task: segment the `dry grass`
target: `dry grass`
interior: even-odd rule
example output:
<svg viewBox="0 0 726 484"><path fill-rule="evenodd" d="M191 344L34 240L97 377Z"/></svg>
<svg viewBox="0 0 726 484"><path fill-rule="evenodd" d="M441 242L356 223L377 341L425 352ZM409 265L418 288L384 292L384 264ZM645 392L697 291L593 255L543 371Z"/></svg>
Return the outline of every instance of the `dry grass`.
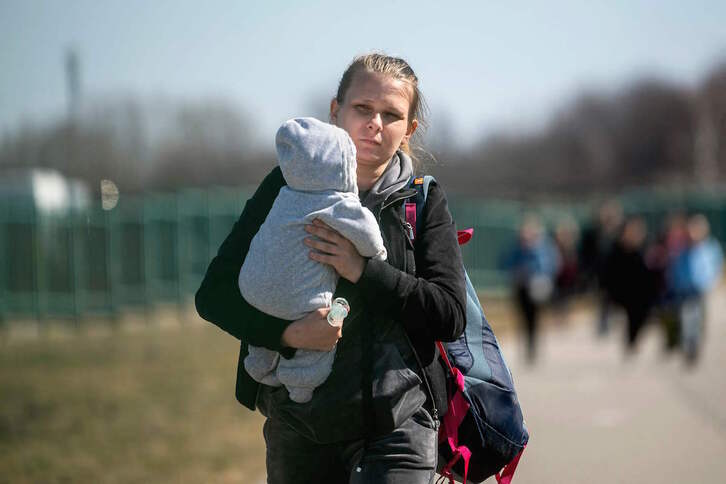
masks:
<svg viewBox="0 0 726 484"><path fill-rule="evenodd" d="M0 354L0 482L24 483L49 482L194 482L260 482L264 476L264 446L261 435L262 418L239 405L233 397L238 345L235 339L209 324L190 323L168 327L152 325L142 330L121 329L103 334L82 331L70 336L50 332L39 337L6 342Z"/></svg>

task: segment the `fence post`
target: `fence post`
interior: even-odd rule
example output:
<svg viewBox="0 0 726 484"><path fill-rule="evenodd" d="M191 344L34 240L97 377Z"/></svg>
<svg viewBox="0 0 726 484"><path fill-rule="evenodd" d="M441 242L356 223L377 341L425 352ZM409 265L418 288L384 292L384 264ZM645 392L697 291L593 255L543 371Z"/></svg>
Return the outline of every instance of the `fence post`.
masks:
<svg viewBox="0 0 726 484"><path fill-rule="evenodd" d="M0 331L4 331L6 328L5 324L6 320L7 303L6 301L8 290L8 268L7 264L3 264L2 268L0 268ZM2 207L0 210L0 260L7 260L10 255L7 246L7 238L9 218L7 214L8 208L8 203L1 203Z"/></svg>
<svg viewBox="0 0 726 484"><path fill-rule="evenodd" d="M81 271L79 266L82 264L81 255L81 251L78 247L78 234L76 234L76 230L79 225L76 220L77 216L75 207L71 207L67 215L69 230L69 241L70 273L71 282L70 286L72 293L72 310L73 318L76 329L80 329L81 302L82 296L80 293L80 288L83 285L78 283L81 276Z"/></svg>
<svg viewBox="0 0 726 484"><path fill-rule="evenodd" d="M33 294L32 299L39 331L44 328L43 322L45 314L45 306L47 303L47 294L45 294L44 274L42 260L39 231L40 231L41 217L38 216L37 207L33 204L31 208L31 216L29 221L32 247Z"/></svg>
<svg viewBox="0 0 726 484"><path fill-rule="evenodd" d="M123 200L112 211L104 211L103 219L107 235L106 239L107 249L105 253L107 272L107 288L112 321L114 325L118 325L119 321L118 302L120 299L119 291L123 290L120 283L119 238L118 221L121 214Z"/></svg>

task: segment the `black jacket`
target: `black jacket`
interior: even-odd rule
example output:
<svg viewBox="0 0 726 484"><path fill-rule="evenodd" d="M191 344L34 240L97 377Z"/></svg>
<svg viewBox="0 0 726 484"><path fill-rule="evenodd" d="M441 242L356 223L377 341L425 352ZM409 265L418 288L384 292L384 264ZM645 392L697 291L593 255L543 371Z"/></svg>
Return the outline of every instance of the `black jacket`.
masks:
<svg viewBox="0 0 726 484"><path fill-rule="evenodd" d="M604 287L612 300L626 308L648 308L655 300L657 293L657 276L655 272L650 270L646 264L642 250L625 247L622 242L616 242L607 257L603 274Z"/></svg>
<svg viewBox="0 0 726 484"><path fill-rule="evenodd" d="M414 190L406 188L394 193L373 211L379 222L388 255L387 261L368 260L358 284L347 284L360 294L366 310L385 314L403 326L424 366L435 395L439 412L445 411L445 373L438 359L434 340L453 341L465 330L466 289L464 271L455 229L443 191L432 183L420 223L421 231L414 246L408 238L403 213L403 201L416 195ZM248 344L270 348L289 358L294 353L293 349L281 347L281 335L290 322L263 313L248 304L240 294L237 282L239 272L252 239L265 219L279 191L286 183L279 168L275 168L263 181L252 198L248 200L241 215L210 264L195 299L199 315L242 341L241 346L236 394L240 403L253 410L259 384L250 378L242 364ZM419 366L412 362L410 367L417 372ZM347 334L343 325L343 340ZM339 287L348 281L341 280Z"/></svg>

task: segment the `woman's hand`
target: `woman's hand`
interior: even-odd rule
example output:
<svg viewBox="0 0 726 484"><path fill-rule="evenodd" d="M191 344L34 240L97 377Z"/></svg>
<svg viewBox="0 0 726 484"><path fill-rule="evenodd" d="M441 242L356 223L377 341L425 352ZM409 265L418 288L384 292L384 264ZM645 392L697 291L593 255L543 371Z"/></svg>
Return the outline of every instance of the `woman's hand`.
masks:
<svg viewBox="0 0 726 484"><path fill-rule="evenodd" d="M303 318L292 323L283 331L281 338L281 342L283 346L310 350L327 351L332 350L342 335L342 326L335 327L330 325L327 320L327 315L331 308L321 308L311 312Z"/></svg>
<svg viewBox="0 0 726 484"><path fill-rule="evenodd" d="M313 223L305 226L305 230L314 237L309 237L304 240L305 244L312 249L309 254L310 258L318 262L332 266L341 277L355 283L359 280L365 267L366 262L351 242L322 221L315 219Z"/></svg>

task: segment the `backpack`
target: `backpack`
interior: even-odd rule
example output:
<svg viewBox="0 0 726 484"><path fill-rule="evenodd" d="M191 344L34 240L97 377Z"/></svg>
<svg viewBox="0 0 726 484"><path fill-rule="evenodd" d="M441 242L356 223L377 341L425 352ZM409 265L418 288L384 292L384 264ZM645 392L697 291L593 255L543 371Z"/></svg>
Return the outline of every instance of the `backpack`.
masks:
<svg viewBox="0 0 726 484"><path fill-rule="evenodd" d="M442 480L455 478L465 483L480 483L494 474L499 484L510 483L529 438L515 390L511 373L504 359L493 331L485 316L472 283L466 273L467 302L465 331L456 341L446 343L436 342L441 357L449 371L449 377L447 394L448 410L442 419L439 431L438 463L437 468ZM431 175L412 179L410 186L416 190L415 202L405 202L404 208L406 220L413 242L419 232L421 216L430 183L436 181ZM473 235L473 228L458 232L459 245L467 243Z"/></svg>

